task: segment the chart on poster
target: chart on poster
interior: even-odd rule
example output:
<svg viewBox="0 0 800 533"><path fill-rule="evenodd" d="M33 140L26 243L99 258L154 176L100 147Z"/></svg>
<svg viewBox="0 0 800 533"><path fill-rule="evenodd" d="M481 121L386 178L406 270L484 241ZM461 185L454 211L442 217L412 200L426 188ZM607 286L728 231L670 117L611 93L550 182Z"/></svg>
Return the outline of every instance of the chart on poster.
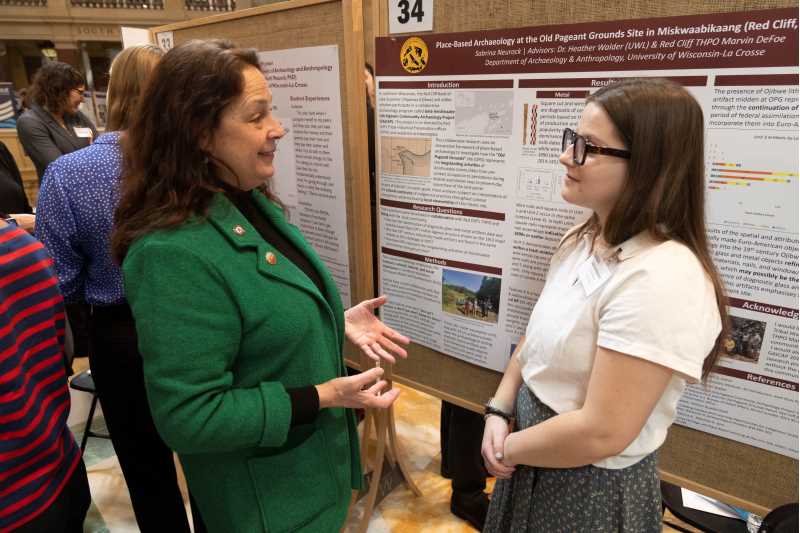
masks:
<svg viewBox="0 0 800 533"><path fill-rule="evenodd" d="M546 276L552 254L565 232L590 214L560 198L564 169L558 164L564 127L576 126L587 95L622 78L662 77L683 85L704 109L706 129L706 186L708 230L715 261L729 290L732 327L719 367L706 386L690 386L677 415L681 424L797 458L798 372L798 25L796 9L779 10L630 20L460 33L381 38L376 40L381 283L391 302L384 307L383 320L424 346L487 368L502 371L526 326Z"/></svg>
<svg viewBox="0 0 800 533"><path fill-rule="evenodd" d="M287 133L278 143L275 161L276 173L272 181L273 190L289 211L289 220L297 226L325 263L335 280L345 307L349 307L351 300L343 146L338 47L334 45L262 52L258 54L260 65L270 84L274 114L282 123Z"/></svg>

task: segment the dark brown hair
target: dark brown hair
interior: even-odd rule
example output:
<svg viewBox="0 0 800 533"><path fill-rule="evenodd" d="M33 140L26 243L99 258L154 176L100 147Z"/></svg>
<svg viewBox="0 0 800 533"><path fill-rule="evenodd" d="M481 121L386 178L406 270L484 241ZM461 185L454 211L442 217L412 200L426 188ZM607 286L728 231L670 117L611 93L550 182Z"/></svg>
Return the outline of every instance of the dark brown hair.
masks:
<svg viewBox="0 0 800 533"><path fill-rule="evenodd" d="M151 44L143 44L125 48L114 58L110 70L111 76L109 82L107 96L108 109L107 116L106 131L126 130L133 118L133 113L145 84L163 54L160 48Z"/></svg>
<svg viewBox="0 0 800 533"><path fill-rule="evenodd" d="M85 85L85 77L74 67L66 63L57 61L46 61L38 70L34 76L30 91L30 100L54 114L62 113L67 102L70 91Z"/></svg>
<svg viewBox="0 0 800 533"><path fill-rule="evenodd" d="M202 147L203 141L218 128L223 111L241 94L244 82L242 72L248 67L260 68L255 50L237 48L228 40L192 40L170 50L157 65L141 97L141 104L122 141L124 159L121 197L115 215L115 226L111 242L113 258L121 263L134 240L158 230L172 228L182 224L192 217L205 218L213 194L222 190L225 185L214 175L214 169ZM264 185L258 189L272 200L277 201Z"/></svg>
<svg viewBox="0 0 800 533"><path fill-rule="evenodd" d="M714 287L723 328L703 364L703 378L707 377L718 359L729 330L724 285L710 254L705 223L704 132L703 113L698 103L682 86L664 79L649 78L624 80L605 87L588 97L587 103L593 103L604 109L631 153L627 177L620 196L602 228L602 236L609 245L615 246L645 230L658 242L672 239L685 245L696 255ZM599 221L596 214L574 232L577 237L599 229Z"/></svg>

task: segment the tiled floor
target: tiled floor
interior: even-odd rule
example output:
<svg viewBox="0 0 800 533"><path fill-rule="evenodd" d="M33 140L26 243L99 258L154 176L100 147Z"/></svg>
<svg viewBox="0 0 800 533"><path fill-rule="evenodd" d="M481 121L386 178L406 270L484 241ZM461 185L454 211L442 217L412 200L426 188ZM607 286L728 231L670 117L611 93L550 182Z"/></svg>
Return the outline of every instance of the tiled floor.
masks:
<svg viewBox="0 0 800 533"><path fill-rule="evenodd" d="M380 502L371 518L368 533L414 533L421 532L462 533L475 532L470 526L451 514L449 510L450 482L440 476L439 421L440 401L428 395L402 386L403 391L396 405L395 412L398 436L414 480L424 495L418 498L403 485L397 487ZM131 509L129 496L110 441L102 439L89 439L85 458L91 489L93 502L83 530L87 533L134 533L138 531ZM78 439L81 435L91 399L90 394L71 391L73 404L69 422ZM363 499L355 505L345 529L346 533L355 533L363 512ZM77 359L73 366L78 373L87 367L86 359ZM103 428L102 412L95 415L95 430ZM691 531L697 531L672 518L668 518ZM675 531L665 524L664 533ZM490 479L489 491L493 485Z"/></svg>

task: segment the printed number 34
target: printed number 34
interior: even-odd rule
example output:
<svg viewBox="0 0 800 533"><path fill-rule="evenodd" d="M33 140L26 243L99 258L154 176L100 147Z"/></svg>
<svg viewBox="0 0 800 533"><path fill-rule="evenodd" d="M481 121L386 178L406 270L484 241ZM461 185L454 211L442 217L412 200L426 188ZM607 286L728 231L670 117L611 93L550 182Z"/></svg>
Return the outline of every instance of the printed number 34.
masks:
<svg viewBox="0 0 800 533"><path fill-rule="evenodd" d="M416 18L417 22L421 22L425 14L422 7L422 0L415 0L412 8L409 1L410 0L399 0L397 5L400 10L400 14L397 18L398 22L402 24L408 23L411 17Z"/></svg>

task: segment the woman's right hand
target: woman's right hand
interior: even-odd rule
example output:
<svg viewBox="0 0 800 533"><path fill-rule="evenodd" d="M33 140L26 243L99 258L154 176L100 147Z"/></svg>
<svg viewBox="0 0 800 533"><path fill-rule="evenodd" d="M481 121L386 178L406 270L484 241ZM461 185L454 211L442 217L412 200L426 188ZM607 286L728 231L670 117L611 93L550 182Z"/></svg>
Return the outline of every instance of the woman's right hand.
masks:
<svg viewBox="0 0 800 533"><path fill-rule="evenodd" d="M336 378L316 386L319 396L320 408L336 407L357 408L387 408L396 400L400 393L399 389L392 389L385 393L381 393L388 383L380 379L384 372L382 368L376 367L359 374L351 376Z"/></svg>
<svg viewBox="0 0 800 533"><path fill-rule="evenodd" d="M509 425L502 417L491 415L486 417L481 451L486 468L491 475L499 479L509 479L515 470L514 466L509 466L502 462L502 457L505 440L509 433Z"/></svg>

